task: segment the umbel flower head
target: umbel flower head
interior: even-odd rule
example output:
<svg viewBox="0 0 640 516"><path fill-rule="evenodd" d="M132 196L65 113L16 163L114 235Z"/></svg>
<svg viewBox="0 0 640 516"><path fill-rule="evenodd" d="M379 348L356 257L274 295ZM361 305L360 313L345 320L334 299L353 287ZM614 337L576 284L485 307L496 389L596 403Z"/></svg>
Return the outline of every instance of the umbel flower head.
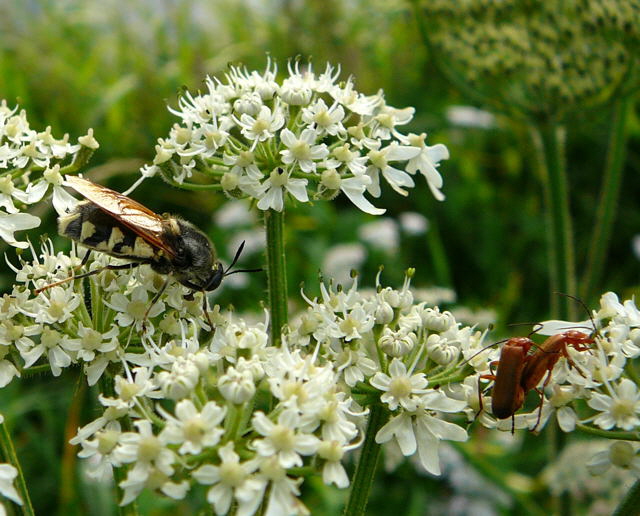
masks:
<svg viewBox="0 0 640 516"><path fill-rule="evenodd" d="M130 271L108 272L92 277L92 310L100 310L101 317L92 317L81 298L84 289L70 281L34 295L31 288L68 275L79 258L56 252L48 241L29 263L22 257L13 267L17 284L0 302L0 387L6 386L31 367L48 365L56 377L72 366L81 366L90 386L101 380L114 382L112 393L99 395L102 413L80 429L70 443L80 446L79 456L92 459L91 476L102 477L115 469L126 468L126 478L120 482L123 505L130 503L147 487L179 500L198 484L207 486L207 499L217 514L225 514L235 504L239 514L254 515L264 503L268 514L309 514L299 497L306 470L321 474L324 483L346 489L350 482L343 463L362 443L372 409L383 407L387 417L374 438L393 457L412 457L421 468L437 476L441 471L439 455L445 441L465 441L468 436L461 424L476 420L487 427L511 430L512 421L491 417L489 391L478 389L501 350L482 346L486 334L457 322L453 314L417 300L410 286L411 269L401 288L384 287L378 279L375 291L359 288L357 278L349 289L322 284L317 298L302 294L307 306L282 333L282 346L270 346L267 320L251 324L236 314L214 309L216 333L201 332L203 316L199 299L184 299L182 285L169 286L158 301L165 306L163 313L149 312L148 333L137 332L141 309L157 291L153 272L145 265ZM624 362L640 356L640 311L631 300L621 303L613 293L605 294L589 328L599 328L591 350L567 349L571 361L559 356L545 389L542 410L519 411L515 418L516 428L541 428L555 415L565 432L586 424L603 431L634 432L640 424L640 396L636 382L626 376ZM635 448L614 454L618 464L638 472ZM543 331L555 325L554 334L585 323L545 322ZM91 267L112 263L116 260L103 254Z"/></svg>
<svg viewBox="0 0 640 516"><path fill-rule="evenodd" d="M9 108L5 99L0 104L0 239L15 247L26 249L30 245L25 241L17 241L14 232L35 228L40 225L40 218L22 211L29 205L40 201L49 191L53 191L52 201L57 211L61 212L76 201L62 188L61 164L72 162L65 167L64 172L76 170L82 166L99 146L93 135L93 131L89 129L88 134L79 138L77 144L72 144L67 133L61 138L54 138L50 126L43 131L39 132L31 128L25 110L18 111L17 107Z"/></svg>
<svg viewBox="0 0 640 516"><path fill-rule="evenodd" d="M224 79L206 78L207 92L194 95L186 91L179 101L178 109L169 110L181 119L171 130L168 137L159 139L153 164L142 168L142 179L158 173L175 186L187 182L197 174L199 183L205 182L233 197L248 197L256 200L259 209L282 211L288 196L304 203L314 199L332 199L342 192L363 212L379 215L386 210L375 207L365 195L380 197L382 180L402 195L407 195L407 189L415 186L413 177L417 171L423 175L437 200L444 199L441 189L443 182L437 168L440 161L448 158L448 150L443 144L425 145L426 134L402 134L399 128L412 120L414 108L397 109L386 104L382 91L370 96L357 92L351 78L338 83L339 70L327 65L323 73L316 74L310 65L303 67L297 62L288 66L288 76L281 81L277 80L275 65L270 61L262 74L232 65Z"/></svg>
<svg viewBox="0 0 640 516"><path fill-rule="evenodd" d="M637 81L630 72L638 63L638 43L640 39L640 12L637 1L621 0L565 2L558 0L535 2L466 0L462 2L450 2L446 0L419 1L422 15L428 25L428 37L443 65L454 69L456 75L480 94L500 103L502 108L536 116L562 114L569 110L583 109L585 104L598 104L637 88L629 80Z"/></svg>

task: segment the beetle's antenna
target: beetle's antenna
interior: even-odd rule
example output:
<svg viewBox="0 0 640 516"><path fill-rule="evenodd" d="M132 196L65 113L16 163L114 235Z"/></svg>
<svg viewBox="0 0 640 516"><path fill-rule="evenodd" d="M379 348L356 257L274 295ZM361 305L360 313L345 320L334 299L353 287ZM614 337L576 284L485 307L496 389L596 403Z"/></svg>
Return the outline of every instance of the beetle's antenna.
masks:
<svg viewBox="0 0 640 516"><path fill-rule="evenodd" d="M594 320L592 316L592 313L588 307L583 300L573 295L567 293L559 292L555 292L555 294L567 297L575 301L580 304L587 314L592 324L594 333L598 331Z"/></svg>

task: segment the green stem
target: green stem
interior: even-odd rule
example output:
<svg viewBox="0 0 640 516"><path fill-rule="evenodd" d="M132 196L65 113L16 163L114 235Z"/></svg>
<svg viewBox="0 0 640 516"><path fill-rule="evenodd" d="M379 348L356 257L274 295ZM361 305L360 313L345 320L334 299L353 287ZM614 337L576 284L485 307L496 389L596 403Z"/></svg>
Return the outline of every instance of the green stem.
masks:
<svg viewBox="0 0 640 516"><path fill-rule="evenodd" d="M583 432L592 435L609 439L619 440L636 441L640 441L640 434L637 432L611 431L599 429L585 425L581 424L577 424L575 428Z"/></svg>
<svg viewBox="0 0 640 516"><path fill-rule="evenodd" d="M510 485L505 475L505 471L496 466L492 463L485 459L467 444L453 442L449 443L459 452L464 456L465 460L475 468L485 478L510 495L520 506L525 514L540 516L546 513L535 502L529 495Z"/></svg>
<svg viewBox="0 0 640 516"><path fill-rule="evenodd" d="M272 345L280 346L282 329L288 320L287 301L287 285L284 240L284 213L269 209L264 215L266 234L266 249L269 305L270 309L270 329Z"/></svg>
<svg viewBox="0 0 640 516"><path fill-rule="evenodd" d="M374 405L370 407L369 418L364 443L352 483L349 499L345 508L344 516L359 516L364 515L370 492L374 478L381 447L375 440L375 436L386 421L389 414L385 408L379 405Z"/></svg>
<svg viewBox="0 0 640 516"><path fill-rule="evenodd" d="M625 497L614 511L613 516L635 516L640 514L640 480L637 480L630 489Z"/></svg>
<svg viewBox="0 0 640 516"><path fill-rule="evenodd" d="M615 219L623 173L625 151L627 140L626 124L629 112L633 104L632 100L627 96L617 100L613 105L611 127L606 162L604 171L594 229L591 238L585 275L581 282L581 295L586 303L597 287L601 277L610 241L613 224Z"/></svg>
<svg viewBox="0 0 640 516"><path fill-rule="evenodd" d="M544 192L548 239L548 253L550 262L551 296L551 317L566 320L573 320L575 311L574 304L565 296L558 296L555 292L576 295L574 246L567 178L564 154L564 130L559 126L551 122L539 124L534 135L534 142L538 154Z"/></svg>
<svg viewBox="0 0 640 516"><path fill-rule="evenodd" d="M5 422L0 425L0 449L3 459L15 467L18 473L15 482L16 488L24 504L21 506L22 514L32 516L35 514L33 509L24 475L10 435Z"/></svg>

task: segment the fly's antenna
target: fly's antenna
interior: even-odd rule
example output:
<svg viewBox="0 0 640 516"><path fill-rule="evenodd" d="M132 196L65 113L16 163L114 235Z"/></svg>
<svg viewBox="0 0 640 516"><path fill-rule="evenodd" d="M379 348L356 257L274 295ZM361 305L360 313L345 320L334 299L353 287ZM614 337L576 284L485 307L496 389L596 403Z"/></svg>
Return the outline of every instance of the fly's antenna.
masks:
<svg viewBox="0 0 640 516"><path fill-rule="evenodd" d="M243 250L245 245L245 241L243 241L236 252L233 260L229 267L224 271L223 276L228 276L236 273L249 272L260 272L264 270L262 268L252 269L242 269L231 271L231 270L237 262Z"/></svg>

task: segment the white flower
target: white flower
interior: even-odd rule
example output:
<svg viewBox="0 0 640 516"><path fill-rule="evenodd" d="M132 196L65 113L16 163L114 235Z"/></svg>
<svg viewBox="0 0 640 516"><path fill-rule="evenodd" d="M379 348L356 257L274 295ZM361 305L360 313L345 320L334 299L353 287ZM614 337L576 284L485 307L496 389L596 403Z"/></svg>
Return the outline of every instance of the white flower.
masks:
<svg viewBox="0 0 640 516"><path fill-rule="evenodd" d="M70 344L76 352L77 358L86 362L92 362L98 353L108 353L118 348L119 342L117 337L119 336L119 329L116 325L112 325L108 331L101 333L94 329L86 326L80 323L77 330L78 339L70 339Z"/></svg>
<svg viewBox="0 0 640 516"><path fill-rule="evenodd" d="M402 187L412 187L415 185L413 180L409 174L397 168L392 167L388 162L410 160L416 156L421 152L419 148L397 144L394 142L384 148L371 150L368 154L370 164L366 172L372 179L372 184L368 187L368 191L375 197L379 197L381 193L379 183L378 173L382 173L383 177L396 192L404 196L408 196L408 192Z"/></svg>
<svg viewBox="0 0 640 516"><path fill-rule="evenodd" d="M303 465L301 455L311 455L317 451L320 441L314 435L296 432L300 419L297 413L292 410L285 410L278 417L278 423L273 423L263 412L255 412L252 421L254 428L265 439L255 439L252 444L260 456L266 457L277 456L280 466L285 469Z"/></svg>
<svg viewBox="0 0 640 516"><path fill-rule="evenodd" d="M148 328L152 325L147 320L161 314L165 309L164 303L160 300L156 301L151 307L149 303L149 297L146 289L142 286L136 286L131 293L130 298L119 292L114 293L106 304L110 308L118 312L115 319L118 324L123 327L133 325L137 331L143 330L143 325Z"/></svg>
<svg viewBox="0 0 640 516"><path fill-rule="evenodd" d="M176 404L176 419L167 414L168 423L159 436L163 441L173 444L180 444L179 454L198 454L206 447L213 447L218 443L224 431L219 425L224 420L226 409L218 406L215 402L211 401L206 403L200 412L196 408L191 400L182 400Z"/></svg>
<svg viewBox="0 0 640 516"><path fill-rule="evenodd" d="M328 108L323 99L319 99L314 103L307 107L303 108L301 117L304 122L315 128L319 136L326 134L335 135L340 134L344 134L345 130L342 124L345 114L343 107L337 103Z"/></svg>
<svg viewBox="0 0 640 516"><path fill-rule="evenodd" d="M376 436L376 442L384 443L395 437L404 456L413 455L417 449L422 466L429 472L435 475L440 475L440 469L438 453L439 441L444 439L458 441L466 441L468 436L465 430L457 425L445 421L433 415L432 411L457 413L466 407L466 402L450 399L440 392L432 390L421 398L415 413L403 412L393 418L380 429Z"/></svg>
<svg viewBox="0 0 640 516"><path fill-rule="evenodd" d="M395 410L400 406L406 410L411 411L416 410L419 402L418 395L428 392L427 387L428 382L423 373L409 374L403 362L394 357L389 367L389 375L378 371L370 380L371 385L384 392L380 398L382 402L387 404L390 410Z"/></svg>
<svg viewBox="0 0 640 516"><path fill-rule="evenodd" d="M11 175L7 175L0 177L0 208L4 208L6 212L11 214L19 211L15 206L13 202L14 198L21 202L26 203L28 199L28 195L23 191L19 189L15 186Z"/></svg>
<svg viewBox="0 0 640 516"><path fill-rule="evenodd" d="M24 313L33 317L36 322L49 324L62 323L71 318L73 313L79 306L81 302L81 297L70 288L64 288L60 286L56 286L42 292L38 298L39 304L33 307L38 311L35 313L30 313L25 310Z"/></svg>
<svg viewBox="0 0 640 516"><path fill-rule="evenodd" d="M387 209L377 208L364 197L364 193L371 183L371 178L365 174L340 180L340 190L348 197L351 202L363 212L373 215L380 215L385 213Z"/></svg>
<svg viewBox="0 0 640 516"><path fill-rule="evenodd" d="M79 458L92 459L88 471L89 477L97 479L106 479L112 474L112 467L120 467L121 463L116 454L113 453L117 447L121 433L121 428L118 422L112 421L103 428L95 433L93 439L89 440L84 440L81 442L82 448L78 453Z"/></svg>
<svg viewBox="0 0 640 516"><path fill-rule="evenodd" d="M366 166L367 156L361 156L358 151L352 151L349 142L332 149L331 154L333 158L338 161L339 164L344 164L350 172L356 176L362 176L366 171Z"/></svg>
<svg viewBox="0 0 640 516"><path fill-rule="evenodd" d="M177 357L171 366L171 371L162 371L156 375L156 380L164 395L169 398L176 400L185 398L191 395L197 384L200 377L200 371L197 365L188 355L187 357Z"/></svg>
<svg viewBox="0 0 640 516"><path fill-rule="evenodd" d="M460 353L459 343L448 339L442 335L432 334L427 338L426 347L429 357L436 363L444 366L456 361Z"/></svg>
<svg viewBox="0 0 640 516"><path fill-rule="evenodd" d="M346 348L335 357L336 369L344 374L344 381L351 387L355 386L358 382L364 381L365 377L369 377L376 373L379 369L376 363L361 349L353 350Z"/></svg>
<svg viewBox="0 0 640 516"><path fill-rule="evenodd" d="M145 487L154 490L158 490L170 498L178 500L185 497L189 489L189 482L185 480L179 483L172 482L169 475L157 468L152 468L148 469L140 467L139 463L128 471L127 478L118 484L123 489L123 497L119 504L121 506L127 505L133 501Z"/></svg>
<svg viewBox="0 0 640 516"><path fill-rule="evenodd" d="M240 119L236 121L240 128L243 135L249 140L254 141L254 147L257 142L263 141L274 136L275 132L284 125L285 121L280 109L276 107L273 112L268 106L262 106L256 118L246 113L241 114Z"/></svg>
<svg viewBox="0 0 640 516"><path fill-rule="evenodd" d="M402 140L405 137L399 133L394 127L398 125L404 125L411 121L415 112L414 107L408 107L403 109L399 109L385 105L379 111L374 118L376 123L373 127L371 137L378 138L385 140L390 139L392 135Z"/></svg>
<svg viewBox="0 0 640 516"><path fill-rule="evenodd" d="M263 459L260 464L260 475L270 483L270 493L265 516L296 515L303 515L305 516L310 514L308 510L297 497L300 495L299 487L303 479L293 479L287 476L286 471L276 457L272 456Z"/></svg>
<svg viewBox="0 0 640 516"><path fill-rule="evenodd" d="M121 435L118 448L115 452L119 460L124 463L136 463L134 469L137 472L132 476L143 482L155 469L170 477L173 473L173 469L172 465L176 459L174 454L162 441L158 436L154 435L150 420L139 420L134 423L138 432L126 432Z"/></svg>
<svg viewBox="0 0 640 516"><path fill-rule="evenodd" d="M333 199L340 190L362 211L376 215L384 213L383 209L375 207L364 196L365 191L380 197L380 174L399 193L407 195L406 188L415 186L410 174L419 170L425 175L435 195L441 197L442 180L435 168L448 151L441 145L426 147L422 136L402 135L397 128L411 121L415 108L398 109L386 104L382 90L371 97L358 93L351 78L338 85L339 69L329 66L318 76L308 64L302 72L299 62L288 66L288 76L279 85L275 78L275 66L270 60L265 71L260 73L232 66L222 79L206 79L208 93L193 95L186 91L180 96L179 109L169 109L182 120L172 127L167 138L159 139L153 164L178 183L186 181L197 171L232 197L246 196L258 201L259 209L284 209L284 183L289 183L287 189L300 203L313 199ZM271 171L282 169L284 177L276 179ZM149 169L143 167L140 174L147 177ZM303 174L310 178L305 182L301 181ZM272 181L263 182L267 173Z"/></svg>
<svg viewBox="0 0 640 516"><path fill-rule="evenodd" d="M615 392L611 392L611 396L596 392L592 393L592 397L588 400L588 405L595 410L602 412L595 418L594 423L602 429L607 430L616 427L629 431L633 430L640 425L640 394L637 387L633 381L624 377L615 388Z"/></svg>
<svg viewBox="0 0 640 516"><path fill-rule="evenodd" d="M337 320L338 330L337 336L344 338L347 341L362 338L362 334L368 332L373 326L375 321L372 316L365 311L362 306L357 306L347 314L344 317Z"/></svg>
<svg viewBox="0 0 640 516"><path fill-rule="evenodd" d="M416 335L412 332L403 330L393 331L390 327L385 327L378 343L381 350L391 357L401 357L409 353L415 346L417 339Z"/></svg>
<svg viewBox="0 0 640 516"><path fill-rule="evenodd" d="M263 184L264 193L261 196L257 206L261 210L273 209L277 211L282 211L284 206L284 192L285 190L300 202L306 202L308 199L306 188L307 180L299 178L292 178L291 173L285 172L282 168L277 168L271 172L270 176Z"/></svg>
<svg viewBox="0 0 640 516"><path fill-rule="evenodd" d="M141 366L133 369L132 373L136 376L132 379L132 375L127 369L127 378L117 375L114 381L116 394L118 395L118 400L133 406L135 401L145 398L160 398L161 396L155 384L151 378L151 369L146 367Z"/></svg>
<svg viewBox="0 0 640 516"><path fill-rule="evenodd" d="M70 353L73 347L69 345L69 340L68 336L61 333L48 327L44 327L40 339L40 343L29 350L20 354L25 361L25 369L34 364L43 354L46 354L53 376L59 376L64 368L68 367L72 361Z"/></svg>
<svg viewBox="0 0 640 516"><path fill-rule="evenodd" d="M297 164L300 169L304 172L315 172L316 168L316 161L320 160L326 157L329 152L325 144L313 145L318 137L318 135L314 129L308 128L304 129L298 138L291 130L286 128L281 131L280 136L281 139L288 149L281 151L283 164L292 165Z"/></svg>
<svg viewBox="0 0 640 516"><path fill-rule="evenodd" d="M259 464L256 460L241 462L238 455L234 450L233 442L231 441L219 448L220 466L206 464L194 471L192 475L199 483L212 486L207 493L207 501L213 505L217 515L227 514L235 497L238 504L236 514L246 516L252 516L261 504L266 482L259 480L253 475Z"/></svg>
<svg viewBox="0 0 640 516"><path fill-rule="evenodd" d="M318 449L318 456L326 461L322 469L323 482L328 485L334 484L338 487L343 489L349 486L349 478L341 462L346 450L351 449L342 444L338 441L322 441Z"/></svg>

